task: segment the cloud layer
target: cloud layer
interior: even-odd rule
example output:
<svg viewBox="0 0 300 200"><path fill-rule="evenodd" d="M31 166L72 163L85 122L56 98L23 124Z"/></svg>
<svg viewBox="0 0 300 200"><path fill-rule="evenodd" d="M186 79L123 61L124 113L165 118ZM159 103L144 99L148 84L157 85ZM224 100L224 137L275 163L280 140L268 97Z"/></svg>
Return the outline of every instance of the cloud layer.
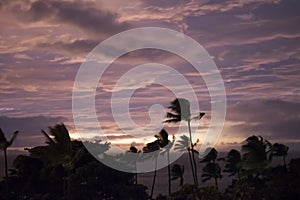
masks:
<svg viewBox="0 0 300 200"><path fill-rule="evenodd" d="M147 26L159 26L183 32L199 42L206 49L217 65L224 80L228 101L227 120L219 144L228 144L240 141L250 134L260 134L274 140L286 142L300 142L299 129L300 71L300 30L299 26L300 18L299 10L300 4L299 0L273 0L261 1L257 0L241 1L232 0L226 1L189 0L153 1L146 0L134 1L125 0L109 1L67 0L59 1L55 0L17 1L0 0L0 117L0 126L10 132L17 128L22 129L24 136L20 136L20 142L16 146L32 145L42 141L38 130L61 121L66 121L76 138L72 116L72 90L77 71L85 57L97 44L112 35L131 28ZM129 142L130 138L113 121L110 108L112 89L120 77L129 70L140 64L155 62L168 65L182 73L190 82L197 94L201 110L208 113L202 123L206 130L210 120L210 97L204 81L191 65L181 58L166 52L148 49L128 53L115 61L107 70L99 83L96 94L97 115L104 127L105 132L111 135L112 140ZM154 84L150 84L134 92L130 105L133 121L144 126L150 120L148 111L152 104L161 104L165 109L174 97L172 93L165 88ZM149 140L156 133L149 131ZM135 139L137 143L146 142ZM170 132L174 129L169 127Z"/></svg>

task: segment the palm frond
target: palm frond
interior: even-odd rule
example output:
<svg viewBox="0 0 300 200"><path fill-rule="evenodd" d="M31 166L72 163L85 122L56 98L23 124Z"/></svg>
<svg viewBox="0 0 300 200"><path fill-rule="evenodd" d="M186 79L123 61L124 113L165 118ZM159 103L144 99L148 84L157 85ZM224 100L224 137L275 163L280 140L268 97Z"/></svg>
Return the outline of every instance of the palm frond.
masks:
<svg viewBox="0 0 300 200"><path fill-rule="evenodd" d="M55 141L42 129L41 131L44 135L46 138L46 142L44 143L51 144L55 144Z"/></svg>
<svg viewBox="0 0 300 200"><path fill-rule="evenodd" d="M189 149L190 143L190 138L185 135L182 135L175 145L175 146L174 150L183 151L187 151L185 150Z"/></svg>
<svg viewBox="0 0 300 200"><path fill-rule="evenodd" d="M169 108L171 112L168 112L166 116L168 118L165 122L169 123L174 122L178 122L182 120L189 121L190 119L191 114L190 109L190 103L187 99L181 98L175 98L171 103L171 105L167 108Z"/></svg>
<svg viewBox="0 0 300 200"><path fill-rule="evenodd" d="M7 142L7 140L4 133L0 127L0 144L6 142Z"/></svg>
<svg viewBox="0 0 300 200"><path fill-rule="evenodd" d="M12 144L16 139L19 132L20 131L15 131L13 134L13 135L8 144L8 147L12 145Z"/></svg>
<svg viewBox="0 0 300 200"><path fill-rule="evenodd" d="M218 153L216 149L214 148L207 148L204 153L205 154L204 158L199 162L201 163L215 161L217 158Z"/></svg>
<svg viewBox="0 0 300 200"><path fill-rule="evenodd" d="M199 120L203 118L205 114L204 112L200 112L197 116L193 117L192 120Z"/></svg>

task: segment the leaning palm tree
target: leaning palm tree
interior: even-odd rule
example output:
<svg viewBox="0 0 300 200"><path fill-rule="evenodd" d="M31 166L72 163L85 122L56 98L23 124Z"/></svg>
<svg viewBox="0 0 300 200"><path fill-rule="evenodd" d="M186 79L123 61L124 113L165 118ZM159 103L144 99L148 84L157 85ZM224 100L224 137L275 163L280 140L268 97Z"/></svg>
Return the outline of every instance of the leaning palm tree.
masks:
<svg viewBox="0 0 300 200"><path fill-rule="evenodd" d="M157 136L156 134L155 136L157 139L158 143L160 147L161 148L165 148L165 149L161 154L167 153L168 171L168 188L169 196L171 193L171 177L170 160L170 150L172 147L175 141L175 137L173 134L173 139L171 142L168 138L168 134L166 130L164 129L162 129Z"/></svg>
<svg viewBox="0 0 300 200"><path fill-rule="evenodd" d="M154 171L152 184L151 188L150 199L152 199L155 185L157 173L157 164L158 156L159 152L158 152L160 149L159 141L157 140L156 140L153 142L147 143L145 147L143 147L143 153L153 153L150 155L154 156L151 158L154 158L155 162L155 167Z"/></svg>
<svg viewBox="0 0 300 200"><path fill-rule="evenodd" d="M281 157L282 155L283 159L283 163L286 168L286 157L288 153L289 147L283 144L276 143L271 147L273 147L272 152L273 156Z"/></svg>
<svg viewBox="0 0 300 200"><path fill-rule="evenodd" d="M187 151L188 153L190 164L192 172L192 173L194 184L196 184L196 182L194 172L194 167L193 163L192 158L190 147L190 141L189 137L185 136L187 135L182 135L175 145L175 146L174 150L177 151L183 152Z"/></svg>
<svg viewBox="0 0 300 200"><path fill-rule="evenodd" d="M6 187L6 195L8 195L8 170L7 155L7 151L8 147L10 147L16 138L18 133L19 133L19 131L15 131L13 134L12 138L8 141L6 138L4 133L0 127L0 150L3 150L4 154L5 170Z"/></svg>
<svg viewBox="0 0 300 200"><path fill-rule="evenodd" d="M82 154L83 150L83 149L74 153L73 154L71 138L68 131L64 124L57 124L57 125L53 127L49 127L49 129L50 135L43 130L40 131L43 133L47 140L46 142L48 145L47 151L45 152L44 153L43 157L47 158L48 162L53 166L60 165L65 169L67 173L67 177L62 178L65 182L67 195L68 199L70 199L71 190L70 186L70 182L71 172L73 169L75 164L74 164L76 159L77 161ZM29 151L34 154L36 152L34 152ZM47 155L45 155L46 152Z"/></svg>
<svg viewBox="0 0 300 200"><path fill-rule="evenodd" d="M135 146L131 145L129 151L128 152L137 154L138 153L140 152L138 150ZM137 186L138 182L138 175L136 172L134 175L134 180L135 178L134 182ZM134 163L135 166L134 166L136 170L136 159Z"/></svg>
<svg viewBox="0 0 300 200"><path fill-rule="evenodd" d="M221 172L221 168L218 163L208 162L203 168L203 172L202 176L203 178L203 182L204 182L213 178L215 181L215 185L218 190L218 179L221 179L222 177Z"/></svg>
<svg viewBox="0 0 300 200"><path fill-rule="evenodd" d="M192 163L191 167L195 185L198 186L197 170L197 166L195 158L195 153L194 146L195 146L192 139L191 127L190 122L191 124L191 120L199 120L206 114L202 112L200 112L197 116L193 117L191 115L190 107L190 103L187 99L181 98L176 98L176 99L172 101L170 106L167 108L169 108L171 112L167 112L166 117L168 118L163 122L170 123L176 123L182 121L182 120L187 122L190 140L190 146L188 150L189 151L191 151L191 159Z"/></svg>
<svg viewBox="0 0 300 200"><path fill-rule="evenodd" d="M223 172L229 173L229 176L233 176L237 175L239 180L240 176L240 175L242 168L242 161L240 152L234 149L231 149L225 158L226 165L225 163L225 170L224 168Z"/></svg>
<svg viewBox="0 0 300 200"><path fill-rule="evenodd" d="M222 177L221 172L221 168L217 162L216 164L218 154L217 150L214 148L207 148L205 154L207 155L199 162L203 163L207 163L206 164L203 168L203 172L202 176L203 178L202 182L204 182L213 178L215 181L215 185L218 190L218 179L221 179Z"/></svg>
<svg viewBox="0 0 300 200"><path fill-rule="evenodd" d="M272 158L272 144L267 140L260 136L251 136L246 139L246 144L242 145L242 153L243 151L242 160L244 174L251 174L256 179L263 175L264 170L270 167L271 166Z"/></svg>
<svg viewBox="0 0 300 200"><path fill-rule="evenodd" d="M184 168L183 164L181 167L179 164L174 164L171 169L171 180L174 180L179 179L179 185L182 186L183 184L184 178L183 180Z"/></svg>

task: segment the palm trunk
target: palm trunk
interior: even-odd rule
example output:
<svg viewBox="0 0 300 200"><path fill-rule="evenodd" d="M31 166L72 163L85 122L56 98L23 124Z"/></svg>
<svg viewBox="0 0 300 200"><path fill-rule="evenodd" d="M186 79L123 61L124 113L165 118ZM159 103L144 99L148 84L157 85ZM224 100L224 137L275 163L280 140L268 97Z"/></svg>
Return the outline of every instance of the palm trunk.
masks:
<svg viewBox="0 0 300 200"><path fill-rule="evenodd" d="M137 166L136 162L135 163L134 165L135 169L136 174L135 172L134 174L134 180L135 178L134 182L136 186L138 183L138 179Z"/></svg>
<svg viewBox="0 0 300 200"><path fill-rule="evenodd" d="M188 150L189 160L190 162L192 174L194 183L196 186L196 182L194 172L194 166L192 160L192 158L191 153L189 148Z"/></svg>
<svg viewBox="0 0 300 200"><path fill-rule="evenodd" d="M237 175L239 182L241 180L240 176L241 176L239 171L237 171Z"/></svg>
<svg viewBox="0 0 300 200"><path fill-rule="evenodd" d="M198 186L198 180L197 169L197 165L195 160L194 151L194 145L192 139L192 135L191 131L190 120L188 122L188 126L190 138L191 148L192 154L192 158L194 174L195 184L197 188Z"/></svg>
<svg viewBox="0 0 300 200"><path fill-rule="evenodd" d="M180 186L183 186L183 177L180 177Z"/></svg>
<svg viewBox="0 0 300 200"><path fill-rule="evenodd" d="M71 188L70 185L71 187L70 182L71 172L69 169L68 171L67 186L67 196L68 200L72 199L71 198L70 196L71 192Z"/></svg>
<svg viewBox="0 0 300 200"><path fill-rule="evenodd" d="M286 168L286 160L285 156L283 156L283 160L285 168Z"/></svg>
<svg viewBox="0 0 300 200"><path fill-rule="evenodd" d="M170 162L169 151L167 151L168 166L168 187L169 185L168 190L170 196L171 193L171 181L170 166Z"/></svg>
<svg viewBox="0 0 300 200"><path fill-rule="evenodd" d="M216 177L215 179L215 185L218 191L218 182Z"/></svg>
<svg viewBox="0 0 300 200"><path fill-rule="evenodd" d="M6 184L5 188L6 186L5 190L6 194L6 198L8 199L8 187L9 189L8 182L8 170L7 155L7 151L8 150L4 149L4 153L5 165L5 174Z"/></svg>
<svg viewBox="0 0 300 200"><path fill-rule="evenodd" d="M157 158L156 156L155 163L155 171L154 172L152 185L151 190L150 199L152 200L154 189L156 179L157 171Z"/></svg>
<svg viewBox="0 0 300 200"><path fill-rule="evenodd" d="M139 174L135 173L135 185L138 185L138 175Z"/></svg>

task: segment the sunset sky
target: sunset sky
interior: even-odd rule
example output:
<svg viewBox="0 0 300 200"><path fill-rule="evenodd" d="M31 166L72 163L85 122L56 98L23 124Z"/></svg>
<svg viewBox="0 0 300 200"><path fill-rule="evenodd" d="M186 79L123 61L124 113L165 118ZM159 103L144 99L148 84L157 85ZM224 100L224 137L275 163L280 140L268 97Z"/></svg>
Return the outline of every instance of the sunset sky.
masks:
<svg viewBox="0 0 300 200"><path fill-rule="evenodd" d="M217 144L217 148L224 149L235 147L247 137L254 134L261 135L273 142L281 142L290 146L291 150L296 150L300 143L300 0L294 0L139 0L123 0L107 1L85 0L78 1L68 0L0 0L0 126L9 137L15 129L20 131L19 137L13 147L19 149L36 145L43 145L44 139L39 130L64 122L69 129L73 138L79 137L75 129L72 114L72 90L77 71L89 52L103 40L117 33L134 28L145 27L161 27L183 32L201 44L207 51L218 67L224 81L227 97L227 114L224 128ZM138 50L124 55L109 66L98 86L96 96L97 116L105 133L112 136L111 141L128 146L133 141L139 146L154 139L155 131L140 133L142 138L129 136L115 124L111 115L110 100L112 89L120 77L130 69L138 65L153 62L164 64L176 69L188 79L196 92L201 110L207 114L200 123L201 130L196 131L196 137L201 139L210 123L210 97L204 81L191 65L178 56L160 50ZM136 90L130 101L130 109L133 120L142 127L149 122L148 109L154 104L159 104L166 108L175 96L165 88L151 83L146 87ZM176 129L171 125L164 126L171 134ZM162 119L166 110L161 110ZM98 138L91 133L88 137ZM195 115L198 110L192 110Z"/></svg>

